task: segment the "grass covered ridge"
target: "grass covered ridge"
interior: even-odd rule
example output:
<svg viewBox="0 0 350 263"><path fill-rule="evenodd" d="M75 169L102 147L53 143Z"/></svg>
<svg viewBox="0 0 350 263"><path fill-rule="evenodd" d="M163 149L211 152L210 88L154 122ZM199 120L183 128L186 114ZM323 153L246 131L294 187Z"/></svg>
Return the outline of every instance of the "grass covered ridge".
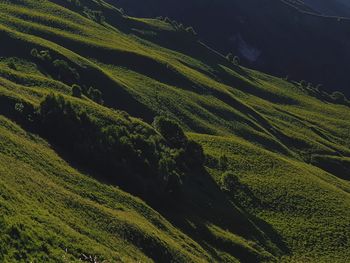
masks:
<svg viewBox="0 0 350 263"><path fill-rule="evenodd" d="M8 262L33 260L67 262L97 257L98 261L117 262L153 261L160 262L271 262L276 261L345 262L350 257L349 246L350 191L348 166L350 155L350 112L347 106L315 97L301 85L234 65L199 41L196 37L164 21L123 16L119 10L102 1L81 0L81 6L73 5L68 1L19 0L15 1L0 1L0 36L2 43L0 57L0 212L0 261ZM71 144L55 141L64 131L55 126L58 136L43 133L32 125L42 102L52 92L74 107L80 121L85 113L93 125L106 132L109 125L128 130L131 134L154 139L156 147L163 144L161 152L175 154L168 140L151 126L154 117L162 115L175 120L185 129L187 138L201 144L206 155L205 167L196 168L187 164L175 173L187 174L178 196L165 205L158 205L138 193L132 192L119 181L107 182L101 171L70 156L77 151ZM127 167L115 166L115 175L136 174ZM81 87L79 96L73 96L72 85ZM124 159L110 150L111 161ZM120 138L120 133L107 134L109 144L112 140L108 136ZM139 198L128 194L126 190L147 200L148 205ZM96 163L96 156L90 155L91 165ZM103 15L104 19L96 19L92 14ZM146 176L140 170L138 176Z"/></svg>

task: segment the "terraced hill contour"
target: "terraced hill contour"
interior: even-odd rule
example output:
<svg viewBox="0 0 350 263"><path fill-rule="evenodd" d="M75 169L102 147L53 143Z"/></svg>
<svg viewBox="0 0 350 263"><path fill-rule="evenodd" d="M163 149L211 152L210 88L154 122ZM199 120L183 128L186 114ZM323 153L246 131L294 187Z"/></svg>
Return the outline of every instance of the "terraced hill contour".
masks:
<svg viewBox="0 0 350 263"><path fill-rule="evenodd" d="M0 261L9 262L19 261L73 262L78 260L104 262L261 262L346 262L349 258L350 222L349 170L350 156L350 114L348 106L340 104L315 88L293 83L236 65L198 40L191 31L162 20L128 17L115 7L103 1L16 0L0 2L0 130L0 212ZM179 122L186 132L186 137L202 145L207 158L202 168L187 166L166 172L167 176L183 172L180 193L160 203L143 196L141 181L155 187L153 172L141 172L127 163L135 163L125 158L124 152L113 152L113 145L119 142L132 142L137 149L152 147L160 153L153 158L174 158L176 150L151 125L155 116L161 115ZM86 149L87 156L77 154L80 140L109 145L106 153L112 153L107 164L118 163L115 170L104 171L97 165L104 162L92 153L101 148ZM130 175L137 190L124 183L125 174ZM48 122L50 116L61 117L64 122ZM135 162L139 162L146 153L138 150ZM56 103L52 93L58 98L56 108L44 107ZM150 159L140 167L152 167ZM72 147L64 141L73 136ZM87 130L98 137L85 136ZM81 87L81 95L77 93L77 85ZM51 137L47 130L57 133ZM67 131L64 127L76 127ZM157 167L155 172L164 171Z"/></svg>

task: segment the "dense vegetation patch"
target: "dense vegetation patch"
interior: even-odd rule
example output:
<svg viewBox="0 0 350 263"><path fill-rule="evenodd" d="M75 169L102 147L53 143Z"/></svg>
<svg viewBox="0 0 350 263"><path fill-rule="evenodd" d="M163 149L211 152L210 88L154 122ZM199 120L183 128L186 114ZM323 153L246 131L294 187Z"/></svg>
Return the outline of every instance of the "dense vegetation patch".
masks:
<svg viewBox="0 0 350 263"><path fill-rule="evenodd" d="M49 95L43 100L38 111L35 124L42 134L77 162L103 175L103 179L122 186L132 192L149 198L179 194L182 185L188 176L194 173L203 166L204 156L201 146L195 142L188 139L179 125L175 122L164 117L155 118L155 127L160 133L155 132L151 129L135 123L115 123L108 121L102 121L76 106L62 96L56 95Z"/></svg>

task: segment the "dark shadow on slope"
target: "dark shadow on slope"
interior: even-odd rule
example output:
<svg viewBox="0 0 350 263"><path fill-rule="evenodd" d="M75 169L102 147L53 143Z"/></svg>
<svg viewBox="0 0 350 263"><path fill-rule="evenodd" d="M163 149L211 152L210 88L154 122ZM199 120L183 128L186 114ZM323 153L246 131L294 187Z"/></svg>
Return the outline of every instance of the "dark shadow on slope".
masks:
<svg viewBox="0 0 350 263"><path fill-rule="evenodd" d="M260 98L273 103L287 105L297 105L300 103L292 98L288 97L287 97L271 92L264 90L253 84L252 84L245 80L237 77L235 77L228 73L224 72L221 70L219 77L223 83L233 87L233 88ZM244 71L245 70L241 69L240 70L236 72L243 76L248 74L246 72L244 75ZM249 80L255 82L254 78Z"/></svg>
<svg viewBox="0 0 350 263"><path fill-rule="evenodd" d="M150 205L162 213L164 217L209 251L214 258L221 260L215 250L223 251L232 256L239 259L243 262L258 262L271 257L266 255L266 251L276 256L289 252L284 246L283 240L271 228L250 216L231 202L228 199L204 168L192 168L185 180L181 194L171 199L166 198L150 201ZM145 237L141 235L135 230L130 229L130 241L136 245L143 248L146 255L157 261L163 261L167 262L172 259L174 254L169 253L168 249L152 237ZM18 99L6 97L0 97L1 113L16 121L26 127L26 130L30 130L35 133L37 128L28 118L28 115L33 113L33 107L27 103L24 104L24 112L18 112L15 107ZM105 182L99 172L77 161L77 157L60 146L52 144L53 149L65 160L72 166L91 175L97 179ZM210 228L210 224L221 229L243 237L248 240L254 241L257 245L258 249L253 249L242 245L227 238L223 235L214 234ZM117 181L113 181L113 185L119 185ZM89 161L93 163L94 159ZM38 131L41 134L40 128Z"/></svg>
<svg viewBox="0 0 350 263"><path fill-rule="evenodd" d="M284 154L288 154L287 147L285 147L283 142L284 134L273 126L266 118L252 108L246 105L235 98L230 93L226 93L217 91L213 91L213 95L217 98L243 114L247 117L246 123L254 129L258 131L264 132L268 136L273 138L271 139L275 139L279 143L275 143L272 145L265 145L271 150L280 152ZM245 135L245 132L240 135ZM251 122L254 121L255 123Z"/></svg>
<svg viewBox="0 0 350 263"><path fill-rule="evenodd" d="M173 86L175 86L189 90L193 89L193 84L190 80L180 73L171 65L165 62L159 61L145 55L133 52L100 46L94 43L85 42L65 37L52 33L39 30L31 29L29 33L53 42L66 48L86 58L93 58L102 63L123 67L154 79L160 82Z"/></svg>
<svg viewBox="0 0 350 263"><path fill-rule="evenodd" d="M184 193L180 200L173 200L170 210L168 206L157 208L164 216L207 250L211 252L214 257L219 260L216 250L222 251L238 259L242 262L260 262L267 259L263 255L259 253L259 249L267 251L273 256L277 257L283 254L288 254L289 250L282 238L270 225L263 221L250 215L227 198L227 197L212 178L204 169L200 171L195 171L192 177L186 183ZM255 241L260 248L256 250L249 249L240 245L222 235L216 235L209 229L210 225L218 227L230 233L241 236L246 239Z"/></svg>
<svg viewBox="0 0 350 263"><path fill-rule="evenodd" d="M107 75L98 67L91 63L83 66L79 65L53 50L48 49L45 47L41 47L36 44L28 42L25 40L18 39L4 31L0 31L0 35L3 47L0 51L0 56L11 57L19 57L24 58L30 61L34 59L30 54L32 49L35 48L45 50L50 50L51 55L55 56L55 59L62 59L69 62L78 69L81 79L79 84L85 84L89 87L92 86L100 90L103 94L103 98L105 105L114 108L127 111L135 117L141 117L149 122L153 120L154 114L151 110L137 100L128 92L126 87L112 79ZM42 69L47 73L47 67Z"/></svg>
<svg viewBox="0 0 350 263"><path fill-rule="evenodd" d="M339 152L339 149L334 146L334 144L341 144L341 140L333 135L332 135L330 131L327 131L320 127L319 128L319 124L311 120L307 120L297 115L287 111L280 109L274 108L279 112L291 118L293 122L297 122L301 125L310 130L317 136L326 141L326 142L315 139L315 143L316 142L320 144L329 149L328 151L314 151L313 154L330 154ZM284 135L284 140L287 146L298 149L298 150L305 149L307 153L312 146L308 143L302 140L297 138ZM341 151L341 154L347 154L347 152Z"/></svg>
<svg viewBox="0 0 350 263"><path fill-rule="evenodd" d="M287 115L293 119L293 121L296 121L305 126L307 126L316 134L322 138L330 142L331 143L335 143L336 139L330 134L326 131L316 125L318 124L312 121L313 120L308 120L290 112L280 109L274 108L278 111L286 115Z"/></svg>
<svg viewBox="0 0 350 263"><path fill-rule="evenodd" d="M350 157L346 157L336 156L325 155L313 154L312 156L311 154L311 159L310 163L313 165L318 167L328 172L341 179L345 180L350 181Z"/></svg>

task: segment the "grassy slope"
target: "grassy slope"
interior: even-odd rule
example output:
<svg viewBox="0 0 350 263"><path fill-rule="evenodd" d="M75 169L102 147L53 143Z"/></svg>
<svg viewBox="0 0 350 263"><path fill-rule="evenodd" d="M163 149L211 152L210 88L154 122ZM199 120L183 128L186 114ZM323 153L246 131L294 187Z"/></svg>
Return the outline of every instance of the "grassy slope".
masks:
<svg viewBox="0 0 350 263"><path fill-rule="evenodd" d="M179 209L180 216L162 211L163 217L140 201L112 187L101 184L75 170L62 160L46 142L34 137L5 118L1 118L1 208L4 212L4 240L19 234L21 252L34 257L45 257L45 249L56 260L66 257L79 258L83 253L97 255L112 261L118 258L125 261L157 259L146 245L150 241L164 255L169 252L176 261L245 260L247 254L257 261L286 253L286 260L327 261L331 258L344 263L349 257L350 183L309 164L312 154L346 157L350 156L350 113L347 107L323 102L307 95L300 87L276 78L243 68L235 68L219 55L194 40L192 36L177 32L168 24L155 20L120 18L117 11L108 6L95 8L113 14L103 26L48 1L26 1L10 4L0 1L0 36L4 44L0 52L0 101L22 100L35 105L50 91L70 94L70 87L52 78L34 64L29 54L32 48L49 49L55 56L67 59L80 70L83 79L103 91L106 106L122 109L149 122L156 114L167 114L177 119L191 132L191 136L203 144L207 152L215 156L228 155L232 169L249 189L243 193L228 194L229 200L222 206L223 199L204 196L200 189L195 196L193 203ZM232 222L227 224L206 215L207 209L225 214ZM84 99L84 106L92 111L101 111L109 116L112 112ZM209 193L219 194L213 181L202 179ZM13 254L16 244L8 243L7 258L22 256ZM220 181L221 171L208 169L215 181ZM135 241L127 228L141 234L141 241ZM253 225L253 234L239 229ZM213 207L202 206L207 201L213 202ZM206 239L198 232L203 231L210 236ZM9 67L10 60L16 65L16 70Z"/></svg>

